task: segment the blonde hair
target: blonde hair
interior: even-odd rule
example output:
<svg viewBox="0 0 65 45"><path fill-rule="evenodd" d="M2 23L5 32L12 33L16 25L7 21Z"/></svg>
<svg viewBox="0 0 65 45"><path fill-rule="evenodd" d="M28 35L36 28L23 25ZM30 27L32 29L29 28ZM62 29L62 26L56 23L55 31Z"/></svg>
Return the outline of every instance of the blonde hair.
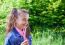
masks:
<svg viewBox="0 0 65 45"><path fill-rule="evenodd" d="M23 9L19 9L13 8L10 13L7 17L7 21L6 28L6 34L8 34L13 28L15 24L15 22L18 16L18 11L16 10L20 10L22 12L29 14L27 10ZM30 29L29 24L28 24L26 32L26 36L27 38L29 34L30 36Z"/></svg>

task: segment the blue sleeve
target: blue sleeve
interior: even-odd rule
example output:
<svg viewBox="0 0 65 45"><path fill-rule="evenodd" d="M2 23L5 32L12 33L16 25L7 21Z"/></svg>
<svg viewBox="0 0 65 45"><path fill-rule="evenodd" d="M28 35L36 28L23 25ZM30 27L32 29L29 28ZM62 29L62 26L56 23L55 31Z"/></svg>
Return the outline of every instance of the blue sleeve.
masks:
<svg viewBox="0 0 65 45"><path fill-rule="evenodd" d="M12 41L10 40L12 39L6 38L5 37L5 41L4 45L14 45L14 42Z"/></svg>
<svg viewBox="0 0 65 45"><path fill-rule="evenodd" d="M7 37L5 40L5 44L3 45L20 45L22 41L23 40L19 41L19 39L13 37L13 36L9 38Z"/></svg>
<svg viewBox="0 0 65 45"><path fill-rule="evenodd" d="M4 45L10 45L12 44L8 41L6 41Z"/></svg>
<svg viewBox="0 0 65 45"><path fill-rule="evenodd" d="M32 45L32 36L30 34L29 39L29 45Z"/></svg>
<svg viewBox="0 0 65 45"><path fill-rule="evenodd" d="M10 39L9 39L11 35L10 33L6 35L8 36L5 37L4 45L11 45Z"/></svg>
<svg viewBox="0 0 65 45"><path fill-rule="evenodd" d="M16 45L14 43L14 39L11 37L13 37L10 33L6 36L5 40L4 45Z"/></svg>

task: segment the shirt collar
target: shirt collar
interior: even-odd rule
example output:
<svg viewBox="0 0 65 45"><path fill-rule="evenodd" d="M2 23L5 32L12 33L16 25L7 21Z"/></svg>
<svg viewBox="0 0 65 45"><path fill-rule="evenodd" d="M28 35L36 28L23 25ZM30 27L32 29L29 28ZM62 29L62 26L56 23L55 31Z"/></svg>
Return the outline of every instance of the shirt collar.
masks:
<svg viewBox="0 0 65 45"><path fill-rule="evenodd" d="M12 31L16 34L14 35L21 36L18 31L17 31L15 27L14 26Z"/></svg>

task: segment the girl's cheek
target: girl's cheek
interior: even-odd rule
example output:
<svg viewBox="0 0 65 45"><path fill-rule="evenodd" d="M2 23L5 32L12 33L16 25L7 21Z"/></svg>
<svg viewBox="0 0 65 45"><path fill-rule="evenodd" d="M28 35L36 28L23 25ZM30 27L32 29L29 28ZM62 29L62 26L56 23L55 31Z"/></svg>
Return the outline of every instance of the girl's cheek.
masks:
<svg viewBox="0 0 65 45"><path fill-rule="evenodd" d="M22 21L18 21L21 26L23 23Z"/></svg>
<svg viewBox="0 0 65 45"><path fill-rule="evenodd" d="M20 20L16 20L16 24L20 25L22 22Z"/></svg>

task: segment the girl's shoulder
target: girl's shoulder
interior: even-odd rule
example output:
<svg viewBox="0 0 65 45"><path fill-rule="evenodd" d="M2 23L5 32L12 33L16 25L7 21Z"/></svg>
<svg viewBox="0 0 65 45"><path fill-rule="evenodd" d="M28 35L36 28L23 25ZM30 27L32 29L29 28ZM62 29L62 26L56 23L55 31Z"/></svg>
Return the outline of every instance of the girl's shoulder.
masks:
<svg viewBox="0 0 65 45"><path fill-rule="evenodd" d="M14 37L13 32L9 32L6 36L6 38L4 39L9 40L14 39Z"/></svg>
<svg viewBox="0 0 65 45"><path fill-rule="evenodd" d="M10 44L14 45L13 44L15 45L16 43L16 45L21 43L23 40L23 39L16 35L17 34L12 31L8 33L5 39L5 45L8 44L12 43ZM22 40L21 41L21 39L22 39Z"/></svg>
<svg viewBox="0 0 65 45"><path fill-rule="evenodd" d="M14 33L10 32L6 35L5 40L5 45L9 44L9 42L12 42L10 41L14 42L15 37L14 39L13 34Z"/></svg>

